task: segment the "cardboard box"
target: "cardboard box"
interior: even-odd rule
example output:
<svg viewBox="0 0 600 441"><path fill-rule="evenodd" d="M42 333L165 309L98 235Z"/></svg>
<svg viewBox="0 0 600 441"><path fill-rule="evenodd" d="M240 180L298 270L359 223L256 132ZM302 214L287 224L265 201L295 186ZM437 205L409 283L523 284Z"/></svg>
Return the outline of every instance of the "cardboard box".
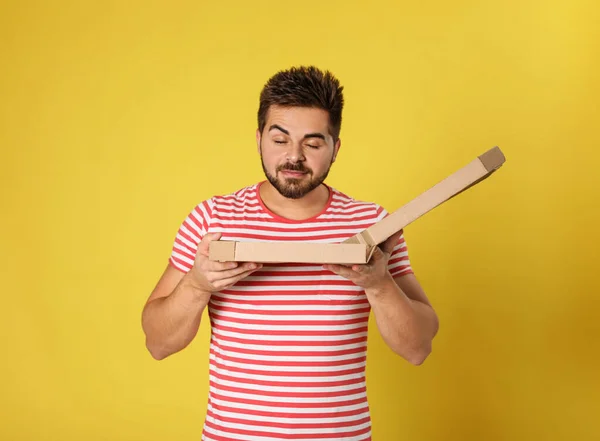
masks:
<svg viewBox="0 0 600 441"><path fill-rule="evenodd" d="M340 243L258 242L249 242L220 240L211 242L209 249L209 259L215 261L227 261L269 263L360 264L368 263L376 247L391 236L433 209L489 177L505 163L505 156L497 146L478 156L478 157L380 221L356 235Z"/></svg>

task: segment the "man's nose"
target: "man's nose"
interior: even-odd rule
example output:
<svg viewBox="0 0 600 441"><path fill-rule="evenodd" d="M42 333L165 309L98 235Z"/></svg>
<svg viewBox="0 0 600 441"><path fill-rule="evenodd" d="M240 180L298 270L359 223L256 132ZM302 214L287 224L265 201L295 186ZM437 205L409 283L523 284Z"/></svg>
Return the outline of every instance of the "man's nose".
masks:
<svg viewBox="0 0 600 441"><path fill-rule="evenodd" d="M300 162L305 160L304 152L301 144L296 143L292 143L287 155L287 159L291 162Z"/></svg>

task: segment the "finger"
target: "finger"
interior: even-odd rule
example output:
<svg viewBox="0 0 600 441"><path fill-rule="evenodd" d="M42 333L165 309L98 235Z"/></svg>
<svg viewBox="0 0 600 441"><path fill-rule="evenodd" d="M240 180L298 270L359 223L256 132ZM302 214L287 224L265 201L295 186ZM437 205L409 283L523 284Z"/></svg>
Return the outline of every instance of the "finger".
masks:
<svg viewBox="0 0 600 441"><path fill-rule="evenodd" d="M212 282L225 279L231 278L248 271L254 271L261 268L263 266L259 264L246 263L235 267L232 269L227 269L219 271L210 271L206 273L206 278Z"/></svg>
<svg viewBox="0 0 600 441"><path fill-rule="evenodd" d="M377 246L372 255L372 256L371 260L373 264L385 258L386 254L389 256L391 253L384 252L380 246Z"/></svg>
<svg viewBox="0 0 600 441"><path fill-rule="evenodd" d="M222 233L218 232L214 233L209 233L204 236L200 242L198 246L198 253L208 257L209 253L209 247L210 243L214 240L219 240L221 237Z"/></svg>
<svg viewBox="0 0 600 441"><path fill-rule="evenodd" d="M354 265L350 268L354 271L361 274L366 273L371 269L371 265Z"/></svg>
<svg viewBox="0 0 600 441"><path fill-rule="evenodd" d="M403 233L403 230L400 230L387 239L384 243L382 247L383 252L391 255L391 254L398 243Z"/></svg>
<svg viewBox="0 0 600 441"><path fill-rule="evenodd" d="M230 270L245 265L238 262L232 261L223 262L217 261L213 261L205 259L202 265L203 270L209 272L218 272Z"/></svg>
<svg viewBox="0 0 600 441"><path fill-rule="evenodd" d="M221 290L231 286L246 277L247 277L259 269L253 269L251 270L245 271L240 274L236 276L218 280L213 285L217 290Z"/></svg>
<svg viewBox="0 0 600 441"><path fill-rule="evenodd" d="M330 271L334 272L334 273L346 278L351 278L357 275L357 273L351 269L346 267L342 265L325 265L324 267Z"/></svg>

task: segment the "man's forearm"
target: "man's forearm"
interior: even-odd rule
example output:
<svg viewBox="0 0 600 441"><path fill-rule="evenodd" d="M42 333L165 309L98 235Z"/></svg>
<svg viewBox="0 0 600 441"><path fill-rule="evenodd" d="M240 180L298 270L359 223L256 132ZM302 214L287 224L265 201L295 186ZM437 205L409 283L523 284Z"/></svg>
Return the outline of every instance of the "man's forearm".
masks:
<svg viewBox="0 0 600 441"><path fill-rule="evenodd" d="M189 275L185 275L170 296L158 298L149 302L145 307L142 316L142 326L146 336L146 346L154 358L162 359L185 348L193 339L197 333L203 312L210 298L209 294L202 292L191 283Z"/></svg>
<svg viewBox="0 0 600 441"><path fill-rule="evenodd" d="M436 315L432 308L425 304L411 299L406 296L390 275L381 286L366 291L378 328L386 344L396 353L415 365L421 364L427 357L431 351L431 342L437 331L438 324Z"/></svg>

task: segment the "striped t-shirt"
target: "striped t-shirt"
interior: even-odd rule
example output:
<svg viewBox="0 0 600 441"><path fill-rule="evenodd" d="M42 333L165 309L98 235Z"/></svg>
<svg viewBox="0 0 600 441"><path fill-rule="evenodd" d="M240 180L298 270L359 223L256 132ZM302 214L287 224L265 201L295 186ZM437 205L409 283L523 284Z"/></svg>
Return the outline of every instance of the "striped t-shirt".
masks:
<svg viewBox="0 0 600 441"><path fill-rule="evenodd" d="M344 278L326 270L319 264L265 264L262 268L228 289L213 294L208 306L211 327L208 407L201 439L216 441L273 441L282 440L363 441L371 439L371 421L366 389L365 372L368 322L370 307L363 289ZM322 212L312 218L299 221L285 219L271 212L260 200L259 182L228 195L212 197L198 204L185 219L176 236L170 260L171 265L184 272L191 270L199 241L206 233L221 232L223 240L254 241L297 241L334 243L343 241L385 217L388 212L377 204L355 200L329 186L330 197ZM412 272L403 236L393 251L389 264L391 275L396 276Z"/></svg>

